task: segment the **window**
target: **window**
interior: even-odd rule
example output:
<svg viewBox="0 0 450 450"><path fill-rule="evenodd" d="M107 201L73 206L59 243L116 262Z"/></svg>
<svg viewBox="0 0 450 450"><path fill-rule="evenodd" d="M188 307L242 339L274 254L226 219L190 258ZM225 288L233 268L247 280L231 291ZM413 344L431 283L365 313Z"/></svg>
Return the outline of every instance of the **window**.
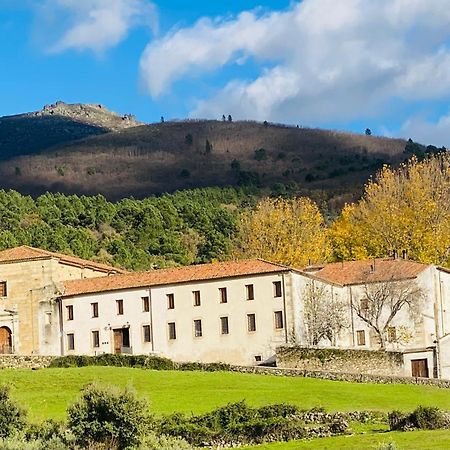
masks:
<svg viewBox="0 0 450 450"><path fill-rule="evenodd" d="M123 305L123 300L116 300L116 303L117 315L122 315L124 314Z"/></svg>
<svg viewBox="0 0 450 450"><path fill-rule="evenodd" d="M197 337L202 337L202 324L201 320L197 319L198 320L194 320L194 336Z"/></svg>
<svg viewBox="0 0 450 450"><path fill-rule="evenodd" d="M275 328L278 329L283 329L284 327L283 311L275 311L274 314L275 324Z"/></svg>
<svg viewBox="0 0 450 450"><path fill-rule="evenodd" d="M174 309L175 307L174 298L174 294L172 293L166 295L167 299L167 308L170 309Z"/></svg>
<svg viewBox="0 0 450 450"><path fill-rule="evenodd" d="M255 314L247 314L247 322L248 332L255 332L256 330L256 318Z"/></svg>
<svg viewBox="0 0 450 450"><path fill-rule="evenodd" d="M388 327L387 333L387 337L389 342L394 342L397 340L396 327Z"/></svg>
<svg viewBox="0 0 450 450"><path fill-rule="evenodd" d="M98 311L98 303L91 303L91 310L92 316L93 318L97 318L99 316Z"/></svg>
<svg viewBox="0 0 450 450"><path fill-rule="evenodd" d="M275 281L277 282L273 282L273 287L274 297L281 297L282 295L282 290L281 281Z"/></svg>
<svg viewBox="0 0 450 450"><path fill-rule="evenodd" d="M150 307L149 298L147 295L146 297L142 297L142 308L143 312L148 312L150 311Z"/></svg>
<svg viewBox="0 0 450 450"><path fill-rule="evenodd" d="M100 347L99 331L95 330L96 331L92 331L92 347L94 348L96 348Z"/></svg>
<svg viewBox="0 0 450 450"><path fill-rule="evenodd" d="M228 335L229 333L229 328L228 317L222 317L220 318L221 326L221 334L224 335Z"/></svg>
<svg viewBox="0 0 450 450"><path fill-rule="evenodd" d="M193 302L194 306L200 306L201 304L200 291L198 290L192 292L193 296Z"/></svg>
<svg viewBox="0 0 450 450"><path fill-rule="evenodd" d="M150 325L145 325L141 328L143 328L143 338L144 342L151 342L151 334Z"/></svg>
<svg viewBox="0 0 450 450"><path fill-rule="evenodd" d="M219 293L220 303L227 303L227 289L225 288L219 288Z"/></svg>
<svg viewBox="0 0 450 450"><path fill-rule="evenodd" d="M68 335L67 333L67 349L70 350L74 350L75 348L74 338L74 334L73 333L69 333Z"/></svg>
<svg viewBox="0 0 450 450"><path fill-rule="evenodd" d="M246 299L249 300L254 300L254 285L252 284L250 284L245 286L246 288Z"/></svg>
<svg viewBox="0 0 450 450"><path fill-rule="evenodd" d="M6 281L2 281L1 283L0 281L0 297L6 297L7 295L7 283Z"/></svg>
<svg viewBox="0 0 450 450"><path fill-rule="evenodd" d="M362 346L366 344L365 333L365 331L363 330L359 330L356 332L357 336L357 344L358 346Z"/></svg>
<svg viewBox="0 0 450 450"><path fill-rule="evenodd" d="M171 340L175 340L176 338L176 327L175 322L171 322L169 323L168 324L168 329L169 339Z"/></svg>
<svg viewBox="0 0 450 450"><path fill-rule="evenodd" d="M255 362L262 362L262 356L260 355L255 355L254 360L255 358Z"/></svg>
<svg viewBox="0 0 450 450"><path fill-rule="evenodd" d="M367 314L369 307L369 300L366 298L364 298L360 300L360 308L362 313Z"/></svg>
<svg viewBox="0 0 450 450"><path fill-rule="evenodd" d="M67 306L66 307L66 316L68 321L71 320L73 320L74 317L73 312L73 305L69 305Z"/></svg>

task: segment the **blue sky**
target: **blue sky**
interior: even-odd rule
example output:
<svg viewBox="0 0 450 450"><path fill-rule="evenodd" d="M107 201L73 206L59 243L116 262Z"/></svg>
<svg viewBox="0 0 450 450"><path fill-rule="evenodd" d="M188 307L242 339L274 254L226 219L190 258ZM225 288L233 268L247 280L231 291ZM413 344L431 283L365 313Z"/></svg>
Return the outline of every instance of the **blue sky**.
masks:
<svg viewBox="0 0 450 450"><path fill-rule="evenodd" d="M166 119L192 117L219 118L224 114L231 114L237 119L265 120L362 132L368 126L376 134L410 137L425 143L450 146L450 0L377 0L354 0L252 1L110 0L0 0L0 95L0 116L41 109L43 105L57 101L100 103L120 113L134 113L138 119L148 122L158 121L162 114Z"/></svg>

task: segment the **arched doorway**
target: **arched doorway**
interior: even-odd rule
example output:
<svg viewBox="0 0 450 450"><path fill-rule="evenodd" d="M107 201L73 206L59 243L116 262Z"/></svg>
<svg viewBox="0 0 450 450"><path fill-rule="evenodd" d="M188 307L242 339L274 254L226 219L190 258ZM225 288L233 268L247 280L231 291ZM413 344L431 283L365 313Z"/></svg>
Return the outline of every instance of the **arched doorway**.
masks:
<svg viewBox="0 0 450 450"><path fill-rule="evenodd" d="M8 327L4 326L0 328L0 353L3 354L8 354L12 353L12 333L11 331Z"/></svg>

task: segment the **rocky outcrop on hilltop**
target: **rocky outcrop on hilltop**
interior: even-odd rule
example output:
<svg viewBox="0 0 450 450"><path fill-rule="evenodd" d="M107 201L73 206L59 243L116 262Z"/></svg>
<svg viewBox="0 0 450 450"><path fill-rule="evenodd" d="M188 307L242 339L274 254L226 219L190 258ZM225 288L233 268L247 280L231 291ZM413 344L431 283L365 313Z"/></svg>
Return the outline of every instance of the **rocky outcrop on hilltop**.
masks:
<svg viewBox="0 0 450 450"><path fill-rule="evenodd" d="M36 117L62 117L112 131L116 131L144 124L141 122L137 121L133 115L129 114L120 115L114 112L110 111L104 106L100 104L68 104L59 100L53 104L45 105L41 111L29 114Z"/></svg>

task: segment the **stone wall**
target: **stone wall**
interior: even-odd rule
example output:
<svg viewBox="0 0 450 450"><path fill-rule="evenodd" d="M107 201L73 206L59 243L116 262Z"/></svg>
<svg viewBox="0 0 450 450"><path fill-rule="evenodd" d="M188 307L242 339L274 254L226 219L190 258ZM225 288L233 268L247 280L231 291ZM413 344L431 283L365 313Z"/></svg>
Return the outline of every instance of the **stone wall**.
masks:
<svg viewBox="0 0 450 450"><path fill-rule="evenodd" d="M41 356L33 355L29 356L15 355L0 355L0 369L14 368L15 369L36 369L45 368L49 366L51 362L55 357L51 356Z"/></svg>
<svg viewBox="0 0 450 450"><path fill-rule="evenodd" d="M294 368L309 371L321 371L337 373L349 373L388 376L402 376L406 375L403 361L403 354L400 352L392 352L348 349L333 349L329 348L319 349L315 349L294 346L290 347L278 347L276 355L277 366L284 368Z"/></svg>
<svg viewBox="0 0 450 450"><path fill-rule="evenodd" d="M231 370L236 372L245 373L250 373L264 375L284 376L291 377L302 377L315 378L334 381L342 381L364 383L389 384L404 384L427 385L450 389L450 380L393 376L372 375L364 374L336 372L315 371L299 369L292 369L273 367L251 366L232 366Z"/></svg>

